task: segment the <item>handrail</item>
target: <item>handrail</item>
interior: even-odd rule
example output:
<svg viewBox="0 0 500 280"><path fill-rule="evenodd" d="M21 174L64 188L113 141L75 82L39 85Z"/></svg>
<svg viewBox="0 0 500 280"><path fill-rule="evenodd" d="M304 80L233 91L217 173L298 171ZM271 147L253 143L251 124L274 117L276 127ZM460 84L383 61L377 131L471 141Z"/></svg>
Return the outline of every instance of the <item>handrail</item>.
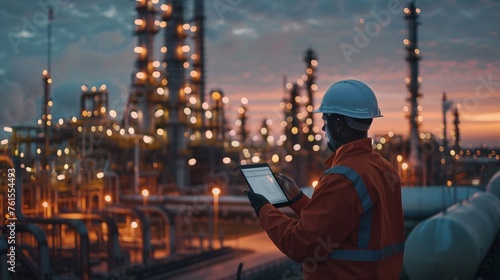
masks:
<svg viewBox="0 0 500 280"><path fill-rule="evenodd" d="M37 243L38 254L37 263L37 270L36 268L38 279L47 279L50 273L49 258L49 254L48 243L45 234L41 228L33 224L16 224L16 233L30 233L35 239ZM5 226L0 227L2 232L10 230ZM9 279L3 277L0 279ZM2 256L4 255L2 252Z"/></svg>
<svg viewBox="0 0 500 280"><path fill-rule="evenodd" d="M133 208L113 206L105 207L102 211L107 213L116 214L132 214L136 216L139 220L141 225L142 237L142 261L144 266L149 266L150 262L151 244L150 240L151 236L150 227L150 223L148 217L143 213L137 209Z"/></svg>
<svg viewBox="0 0 500 280"><path fill-rule="evenodd" d="M120 248L119 243L119 236L118 229L116 223L112 218L101 213L85 214L87 213L65 213L63 214L59 214L58 217L71 220L88 221L92 221L92 220L106 223L108 231L107 246L107 267L108 271L115 269L119 264L118 260L122 257Z"/></svg>
<svg viewBox="0 0 500 280"><path fill-rule="evenodd" d="M62 225L69 225L77 232L80 237L80 244L79 257L81 266L77 273L81 280L90 280L90 274L89 245L89 241L88 232L83 222L65 219L51 218L46 219L42 218L35 218L27 217L23 214L21 204L22 180L17 180L15 185L17 196L16 194L15 201L17 207L15 207L16 217L20 223L21 222L29 223L39 224ZM19 157L15 157L13 161L16 174L22 174L21 163ZM40 230L34 230L36 231L45 238L45 243L47 243L45 235L41 229L37 227ZM45 266L45 261L46 259L47 271L49 266L48 263L49 258L48 257L43 261ZM48 255L48 244L47 246L47 257ZM46 249L40 248L42 250Z"/></svg>
<svg viewBox="0 0 500 280"><path fill-rule="evenodd" d="M169 243L165 245L167 246L167 252L169 249L170 256L173 256L175 253L176 238L175 229L175 213L172 212L161 206L155 205L147 205L143 206L136 206L135 208L140 211L147 212L154 212L159 214L165 221L169 228ZM164 232L167 232L166 228Z"/></svg>
<svg viewBox="0 0 500 280"><path fill-rule="evenodd" d="M0 279L9 279L8 276L8 267L7 263L8 257L7 259L8 247L9 247L7 242L1 235L0 237Z"/></svg>

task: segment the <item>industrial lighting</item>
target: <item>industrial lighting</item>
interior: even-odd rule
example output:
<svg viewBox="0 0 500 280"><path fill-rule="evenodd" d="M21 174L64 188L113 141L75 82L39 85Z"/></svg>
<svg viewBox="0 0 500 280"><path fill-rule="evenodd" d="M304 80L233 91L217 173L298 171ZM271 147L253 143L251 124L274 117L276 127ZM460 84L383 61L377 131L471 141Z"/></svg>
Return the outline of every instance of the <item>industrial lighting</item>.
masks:
<svg viewBox="0 0 500 280"><path fill-rule="evenodd" d="M145 197L149 196L149 192L148 189L143 189L141 192L142 196Z"/></svg>
<svg viewBox="0 0 500 280"><path fill-rule="evenodd" d="M235 146L235 148L240 146L240 143L238 141L234 140L231 142L231 144L234 148Z"/></svg>
<svg viewBox="0 0 500 280"><path fill-rule="evenodd" d="M144 50L144 48L139 46L135 46L137 47L134 47L134 52L139 54L143 52Z"/></svg>
<svg viewBox="0 0 500 280"><path fill-rule="evenodd" d="M156 118L160 117L164 115L164 110L162 109L160 109L155 112L155 117L158 117Z"/></svg>
<svg viewBox="0 0 500 280"><path fill-rule="evenodd" d="M111 199L112 200L110 195L108 194L109 195L105 195L104 200L105 198L105 201L109 203L110 201L111 203Z"/></svg>
<svg viewBox="0 0 500 280"><path fill-rule="evenodd" d="M213 135L212 131L208 130L205 132L206 139L207 138L208 139L212 139Z"/></svg>
<svg viewBox="0 0 500 280"><path fill-rule="evenodd" d="M319 181L313 181L311 185L312 185L313 189L314 188L317 186L318 182Z"/></svg>
<svg viewBox="0 0 500 280"><path fill-rule="evenodd" d="M44 208L48 208L49 205L47 201L44 201L42 204L42 205Z"/></svg>
<svg viewBox="0 0 500 280"><path fill-rule="evenodd" d="M65 175L63 174L61 174L57 176L57 180L59 180L60 181L65 179Z"/></svg>
<svg viewBox="0 0 500 280"><path fill-rule="evenodd" d="M224 157L222 160L223 163L225 164L229 164L231 162L231 158L227 157Z"/></svg>
<svg viewBox="0 0 500 280"><path fill-rule="evenodd" d="M153 138L147 135L144 135L143 137L143 141L147 144L149 144L153 142Z"/></svg>
<svg viewBox="0 0 500 280"><path fill-rule="evenodd" d="M10 132L8 133L13 132L13 129L10 127L4 127L4 131L6 132Z"/></svg>
<svg viewBox="0 0 500 280"><path fill-rule="evenodd" d="M98 172L96 175L96 176L98 179L102 179L104 177L104 173L102 172Z"/></svg>
<svg viewBox="0 0 500 280"><path fill-rule="evenodd" d="M212 194L216 196L220 194L221 192L222 191L218 188L216 187L212 189Z"/></svg>
<svg viewBox="0 0 500 280"><path fill-rule="evenodd" d="M128 132L128 133L132 135L136 132L135 131L133 127L129 127Z"/></svg>
<svg viewBox="0 0 500 280"><path fill-rule="evenodd" d="M292 155L289 155L285 156L285 161L287 162L291 162L293 160L293 156Z"/></svg>
<svg viewBox="0 0 500 280"><path fill-rule="evenodd" d="M114 110L110 110L109 113L110 117L115 118L117 116L117 112Z"/></svg>
<svg viewBox="0 0 500 280"><path fill-rule="evenodd" d="M2 145L4 145L8 144L8 139L4 139L0 141L1 146Z"/></svg>
<svg viewBox="0 0 500 280"><path fill-rule="evenodd" d="M135 19L134 23L137 25L141 25L145 22L141 19Z"/></svg>
<svg viewBox="0 0 500 280"><path fill-rule="evenodd" d="M272 161L272 162L276 163L279 162L279 155L275 154L274 154L271 159Z"/></svg>
<svg viewBox="0 0 500 280"><path fill-rule="evenodd" d="M132 221L131 223L131 227L134 229L136 229L138 227L138 223L136 221Z"/></svg>
<svg viewBox="0 0 500 280"><path fill-rule="evenodd" d="M192 166L196 164L197 160L194 158L192 158L188 160L188 165Z"/></svg>

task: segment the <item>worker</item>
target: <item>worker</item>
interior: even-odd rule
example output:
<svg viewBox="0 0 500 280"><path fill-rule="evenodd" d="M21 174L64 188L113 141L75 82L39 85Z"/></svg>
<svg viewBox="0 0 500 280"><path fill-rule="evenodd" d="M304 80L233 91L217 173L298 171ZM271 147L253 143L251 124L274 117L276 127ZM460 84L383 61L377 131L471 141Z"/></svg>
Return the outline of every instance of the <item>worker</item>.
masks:
<svg viewBox="0 0 500 280"><path fill-rule="evenodd" d="M265 197L252 191L246 191L251 204L259 218L260 223L276 246L286 255L294 261L302 263L302 270L304 279L399 279L401 271L404 247L404 220L401 201L401 185L399 176L395 168L372 149L372 140L366 136L373 118L382 117L375 94L366 84L356 80L343 80L332 85L323 96L321 104L315 113L322 113L324 124L322 129L325 133L328 147L333 153L326 161L328 168L320 178L310 199L302 193L293 179L281 174L276 175L291 202L290 206L299 218L289 217L271 205ZM292 271L286 271L282 279L296 279Z"/></svg>

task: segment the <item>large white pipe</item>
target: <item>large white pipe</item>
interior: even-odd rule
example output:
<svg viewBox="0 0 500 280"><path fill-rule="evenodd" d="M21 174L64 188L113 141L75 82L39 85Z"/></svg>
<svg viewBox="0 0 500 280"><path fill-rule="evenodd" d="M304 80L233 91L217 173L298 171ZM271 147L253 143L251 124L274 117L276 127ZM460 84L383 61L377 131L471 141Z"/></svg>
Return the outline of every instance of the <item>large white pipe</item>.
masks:
<svg viewBox="0 0 500 280"><path fill-rule="evenodd" d="M475 187L457 187L433 186L421 187L405 187L401 188L402 202L405 220L422 220L430 217L433 215L446 209L457 202L467 199L480 190ZM311 197L314 190L312 187L304 187L300 189L309 197Z"/></svg>
<svg viewBox="0 0 500 280"><path fill-rule="evenodd" d="M401 189L402 197L402 205L403 207L405 220L412 220L416 219L418 220L425 219L439 212L443 211L452 205L460 201L467 199L480 190L474 187L456 187L436 186L428 187L404 187Z"/></svg>
<svg viewBox="0 0 500 280"><path fill-rule="evenodd" d="M472 279L489 249L496 235L500 229L500 199L488 192L477 192L470 199L452 206L445 212L440 213L417 225L407 238L405 244L404 267L410 279Z"/></svg>

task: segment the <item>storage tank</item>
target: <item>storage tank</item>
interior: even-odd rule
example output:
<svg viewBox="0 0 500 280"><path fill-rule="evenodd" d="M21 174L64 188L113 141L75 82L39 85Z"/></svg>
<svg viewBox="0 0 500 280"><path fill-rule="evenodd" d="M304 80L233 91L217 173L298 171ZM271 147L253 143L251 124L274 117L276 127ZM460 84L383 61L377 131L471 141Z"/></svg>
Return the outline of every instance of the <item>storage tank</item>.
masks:
<svg viewBox="0 0 500 280"><path fill-rule="evenodd" d="M404 267L410 279L472 279L489 249L496 235L500 229L500 199L488 192L477 192L470 199L454 205L447 209L446 213L439 213L417 225L408 237L405 244Z"/></svg>

